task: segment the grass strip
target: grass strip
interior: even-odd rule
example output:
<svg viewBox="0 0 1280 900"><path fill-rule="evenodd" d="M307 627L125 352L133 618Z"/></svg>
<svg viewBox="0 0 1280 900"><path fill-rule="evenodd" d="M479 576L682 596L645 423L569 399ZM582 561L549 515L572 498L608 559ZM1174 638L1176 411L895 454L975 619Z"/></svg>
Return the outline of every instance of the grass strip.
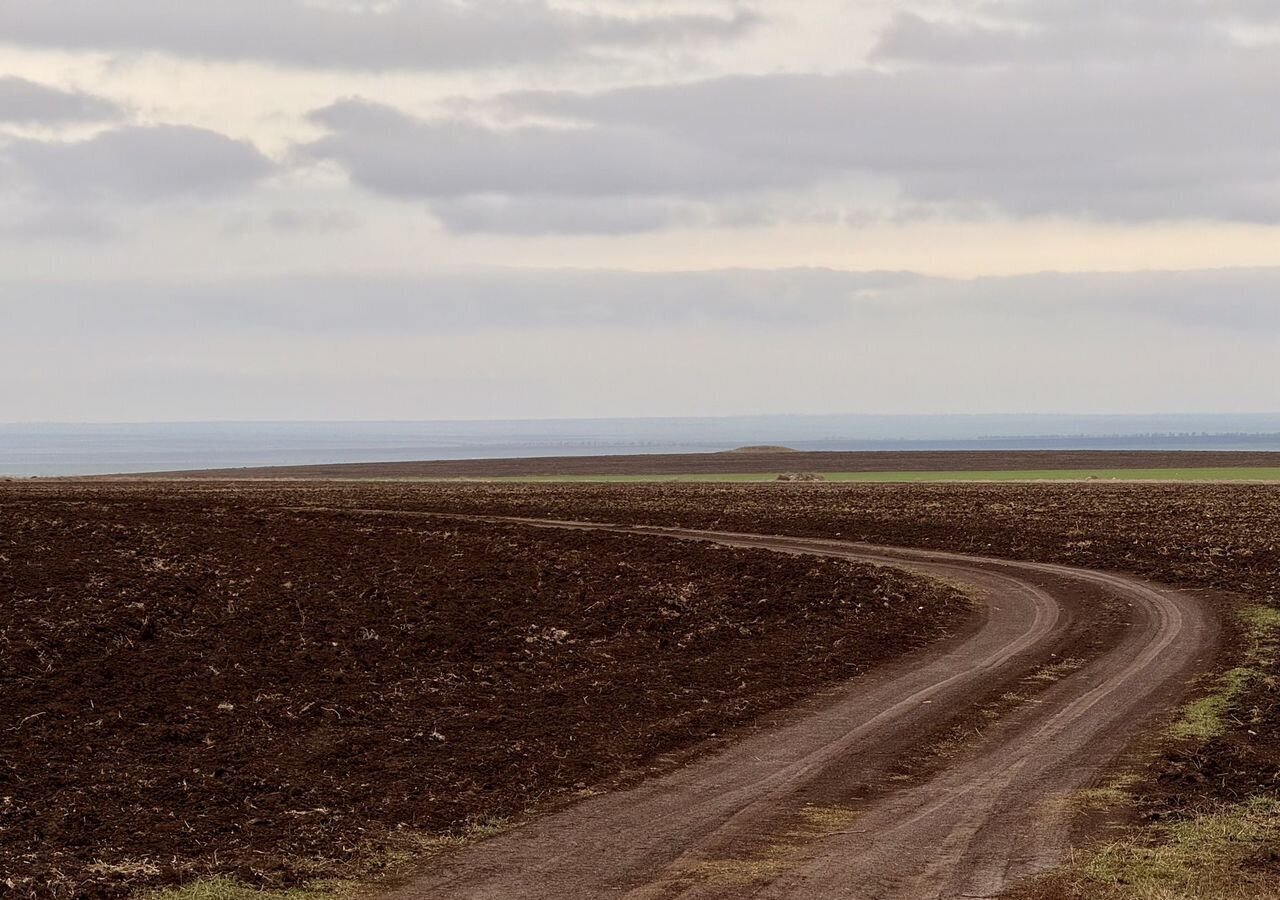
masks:
<svg viewBox="0 0 1280 900"><path fill-rule="evenodd" d="M1280 608L1264 605L1250 605L1239 613L1248 646L1243 663L1217 677L1215 688L1210 694L1190 704L1182 716L1169 730L1174 738L1206 741L1224 733L1228 715L1242 695L1260 680L1268 677L1267 668L1280 651Z"/></svg>
<svg viewBox="0 0 1280 900"><path fill-rule="evenodd" d="M1156 844L1127 839L1078 854L1030 896L1080 900L1235 900L1275 900L1278 878L1266 863L1280 840L1280 799L1258 796L1245 802L1161 828L1164 840Z"/></svg>
<svg viewBox="0 0 1280 900"><path fill-rule="evenodd" d="M819 473L826 482L840 483L1018 482L1055 481L1160 481L1181 482L1280 481L1280 467L1242 468L1115 469L1097 470L1085 469L1063 470L846 472ZM750 483L777 481L781 472L761 473L540 475L458 479L391 479L396 480L423 480L552 483L665 483L669 482Z"/></svg>

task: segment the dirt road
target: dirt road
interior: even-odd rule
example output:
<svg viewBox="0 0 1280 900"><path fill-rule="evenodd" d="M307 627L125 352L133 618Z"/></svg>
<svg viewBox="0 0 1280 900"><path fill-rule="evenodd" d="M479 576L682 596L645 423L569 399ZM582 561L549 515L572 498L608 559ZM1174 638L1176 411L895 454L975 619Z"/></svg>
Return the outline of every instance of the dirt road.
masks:
<svg viewBox="0 0 1280 900"><path fill-rule="evenodd" d="M967 584L981 598L983 613L969 631L843 686L728 748L629 789L593 797L461 852L397 891L397 897L566 900L690 898L993 898L1014 880L1053 867L1068 848L1073 794L1089 786L1145 724L1184 695L1190 678L1210 660L1218 629L1211 608L1190 595L1122 576L1059 566L817 540L651 528L611 528L800 554L836 556L905 568ZM917 779L897 775L902 757L925 749L983 701L1002 694L1013 706L997 723ZM1103 609L1119 607L1120 627L1094 629ZM502 519L552 527L599 528L596 524ZM1032 694L1023 703L1008 696L1014 689ZM1025 685L1048 684L1033 694Z"/></svg>

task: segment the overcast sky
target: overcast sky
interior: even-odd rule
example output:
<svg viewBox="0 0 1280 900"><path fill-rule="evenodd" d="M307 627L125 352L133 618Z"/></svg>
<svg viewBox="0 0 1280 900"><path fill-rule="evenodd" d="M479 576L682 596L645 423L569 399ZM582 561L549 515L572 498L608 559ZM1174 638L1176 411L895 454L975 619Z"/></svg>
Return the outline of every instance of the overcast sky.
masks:
<svg viewBox="0 0 1280 900"><path fill-rule="evenodd" d="M822 412L1280 412L1280 5L1270 0L375 0L0 0L0 421L484 418Z"/></svg>

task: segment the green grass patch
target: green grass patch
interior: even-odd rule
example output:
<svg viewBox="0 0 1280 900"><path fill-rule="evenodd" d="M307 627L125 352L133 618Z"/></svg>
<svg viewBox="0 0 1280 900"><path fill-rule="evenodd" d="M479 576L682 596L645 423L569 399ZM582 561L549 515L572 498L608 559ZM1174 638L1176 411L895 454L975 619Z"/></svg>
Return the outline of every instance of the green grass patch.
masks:
<svg viewBox="0 0 1280 900"><path fill-rule="evenodd" d="M1181 468L1155 469L956 471L841 472L821 473L826 482L845 483L997 482L1040 481L1175 481L1198 482L1227 481L1280 481L1280 467L1254 468ZM605 483L656 483L679 482L723 483L776 482L780 473L744 473L664 475L660 474L540 475L447 480L474 480L500 482Z"/></svg>
<svg viewBox="0 0 1280 900"><path fill-rule="evenodd" d="M1274 658L1280 638L1280 608L1268 605L1256 604L1245 608L1240 615L1251 643L1249 654L1251 659L1257 662L1267 662Z"/></svg>
<svg viewBox="0 0 1280 900"><path fill-rule="evenodd" d="M1280 897L1280 874L1271 861L1280 843L1280 797L1256 796L1238 804L1226 805L1175 823L1134 830L1128 838L1076 853L1064 866L1015 893L1016 897L1038 900L1273 900ZM1258 680L1272 677L1266 671L1280 652L1280 608L1256 603L1239 610L1238 616L1247 647L1240 665L1216 677L1213 692L1186 707L1180 719L1169 730L1170 737L1203 741L1220 735L1240 699ZM1105 809L1127 801L1130 784L1122 780L1102 788L1080 792L1073 799L1080 808Z"/></svg>
<svg viewBox="0 0 1280 900"><path fill-rule="evenodd" d="M1156 845L1128 839L1075 855L1065 867L1047 878L1030 895L1099 900L1258 900L1277 897L1280 880L1264 866L1251 864L1264 859L1280 841L1280 799L1259 797L1163 828L1163 841Z"/></svg>
<svg viewBox="0 0 1280 900"><path fill-rule="evenodd" d="M1169 730L1173 737L1205 741L1223 734L1227 716L1240 698L1252 685L1269 676L1266 670L1280 651L1280 608L1257 604L1246 607L1238 613L1248 645L1243 665L1234 668L1218 676L1212 693L1190 704L1181 717Z"/></svg>
<svg viewBox="0 0 1280 900"><path fill-rule="evenodd" d="M1226 716L1237 700L1262 673L1258 670L1248 667L1236 667L1218 677L1213 693L1194 702L1185 709L1181 718L1169 729L1172 737L1207 741L1224 733Z"/></svg>

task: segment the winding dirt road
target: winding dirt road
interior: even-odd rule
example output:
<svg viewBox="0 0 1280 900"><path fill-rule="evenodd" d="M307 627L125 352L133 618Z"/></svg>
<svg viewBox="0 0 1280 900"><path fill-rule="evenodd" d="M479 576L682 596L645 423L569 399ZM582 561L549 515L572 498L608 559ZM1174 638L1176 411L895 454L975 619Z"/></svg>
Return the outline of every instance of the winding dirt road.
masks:
<svg viewBox="0 0 1280 900"><path fill-rule="evenodd" d="M447 516L562 528L597 528L893 565L967 585L981 600L982 614L968 631L840 686L731 746L633 787L584 800L451 856L434 870L399 888L396 897L509 900L665 900L669 898L868 898L993 898L1016 879L1052 868L1068 849L1074 793L1090 786L1150 719L1183 697L1195 672L1210 661L1218 629L1211 607L1190 595L1123 576L1060 566L822 540L506 518ZM893 776L904 754L920 753L985 700L1037 683L1045 686L917 779ZM366 509L369 514L434 515Z"/></svg>

